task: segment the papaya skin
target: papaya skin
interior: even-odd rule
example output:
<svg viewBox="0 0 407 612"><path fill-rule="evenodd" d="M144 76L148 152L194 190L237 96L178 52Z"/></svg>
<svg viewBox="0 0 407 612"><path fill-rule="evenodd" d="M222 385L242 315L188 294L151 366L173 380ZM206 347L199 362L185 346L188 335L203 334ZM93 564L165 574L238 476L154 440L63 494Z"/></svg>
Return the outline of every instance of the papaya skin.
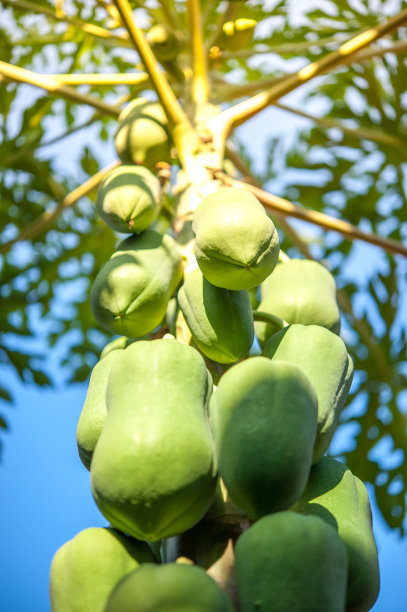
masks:
<svg viewBox="0 0 407 612"><path fill-rule="evenodd" d="M261 286L261 299L258 310L278 316L289 324L317 325L325 327L334 333L339 334L340 330L340 313L336 299L336 287L334 278L327 269L316 261L297 259L291 259L289 262L278 264L274 271ZM275 331L265 323L256 321L255 328L256 334L261 345L263 347L266 341Z"/></svg>
<svg viewBox="0 0 407 612"><path fill-rule="evenodd" d="M267 215L263 207L254 195L242 189L226 187L222 188L204 198L194 213L193 228L196 239L195 255L199 266L205 278L215 286L233 290L243 290L253 288L263 281L273 270L277 263L279 252L279 240L277 232L272 222Z"/></svg>
<svg viewBox="0 0 407 612"><path fill-rule="evenodd" d="M234 503L244 510L251 519L257 519L266 514L289 508L301 495L306 485L310 470L317 423L317 399L315 391L306 375L296 366L287 362L274 362L264 357L253 357L233 366L222 376L210 402L210 411L220 474Z"/></svg>
<svg viewBox="0 0 407 612"><path fill-rule="evenodd" d="M178 293L178 300L185 319L195 342L204 355L219 363L233 363L248 355L254 339L254 331L253 318L248 291L232 291L216 287L206 280L199 269L195 269L187 277Z"/></svg>
<svg viewBox="0 0 407 612"><path fill-rule="evenodd" d="M138 341L135 339L131 339L125 336L121 336L114 339L106 345L101 352L100 356L100 360L101 360L112 352L118 349L123 349L125 348L135 341ZM148 339L147 335L145 338L139 338L142 339Z"/></svg>
<svg viewBox="0 0 407 612"><path fill-rule="evenodd" d="M309 515L314 514L335 526L346 547L348 559L348 581L346 607L346 612L367 612L374 604L378 596L380 588L380 572L378 562L377 550L372 529L372 516L368 494L365 486L344 464L329 457L324 457L320 462L313 466L307 486L300 500L293 506L293 510Z"/></svg>
<svg viewBox="0 0 407 612"><path fill-rule="evenodd" d="M313 463L319 461L327 450L337 426L340 414L345 403L353 378L353 363L347 352L346 348L340 337L321 326L293 324L286 327L269 338L265 346L263 355L275 361L279 360L288 361L300 367L310 380L316 391L318 399L318 416L317 435L313 455Z"/></svg>
<svg viewBox="0 0 407 612"><path fill-rule="evenodd" d="M199 567L174 563L158 566L147 563L124 578L117 586L110 596L105 612L233 612L233 606L226 593Z"/></svg>
<svg viewBox="0 0 407 612"><path fill-rule="evenodd" d="M240 612L344 612L347 574L346 548L334 528L316 516L301 516L289 511L264 516L240 536L235 547L235 573L240 602Z"/></svg>
<svg viewBox="0 0 407 612"><path fill-rule="evenodd" d="M114 526L142 540L155 541L178 534L195 525L205 514L214 496L217 480L217 472L207 411L207 405L212 389L212 381L202 358L196 350L175 340L162 339L135 342L119 354L110 372L106 395L107 417L92 458L91 471L92 492L99 509ZM180 378L189 382L183 386L179 384Z"/></svg>
<svg viewBox="0 0 407 612"><path fill-rule="evenodd" d="M147 544L127 536L112 528L90 528L82 531L58 549L52 561L50 573L50 595L52 612L104 612L106 603L112 590L121 579L144 563L154 563L154 558Z"/></svg>
<svg viewBox="0 0 407 612"><path fill-rule="evenodd" d="M181 280L182 274L181 257L175 242L169 235L162 235L150 229L137 236L132 236L121 242L109 260L102 266L93 283L90 294L90 300L92 311L99 324L112 333L137 338L150 332L157 327L165 315L169 300Z"/></svg>
<svg viewBox="0 0 407 612"><path fill-rule="evenodd" d="M117 168L108 173L99 187L97 195L97 208L101 217L113 230L123 233L138 233L147 229L156 218L158 213L158 203L160 195L160 187L158 179L146 168L142 166L128 166L124 165Z"/></svg>

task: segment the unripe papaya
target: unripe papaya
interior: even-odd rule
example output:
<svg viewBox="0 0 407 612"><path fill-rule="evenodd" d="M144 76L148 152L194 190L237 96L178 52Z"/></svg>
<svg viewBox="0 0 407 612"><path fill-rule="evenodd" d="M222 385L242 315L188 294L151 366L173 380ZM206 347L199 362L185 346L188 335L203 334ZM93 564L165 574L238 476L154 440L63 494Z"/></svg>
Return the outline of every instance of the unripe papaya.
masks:
<svg viewBox="0 0 407 612"><path fill-rule="evenodd" d="M279 238L276 230L261 204L253 194L243 189L226 187L220 189L204 198L194 212L193 229L196 236L196 248L195 252L198 264L205 278L215 286L233 290L249 289L261 283L274 269L278 260L279 250Z"/></svg>
<svg viewBox="0 0 407 612"><path fill-rule="evenodd" d="M108 377L113 363L122 348L109 353L106 357L97 363L93 368L84 405L81 412L76 431L76 439L79 456L84 466L89 470L94 449L98 440L104 424L106 416L106 392Z"/></svg>
<svg viewBox="0 0 407 612"><path fill-rule="evenodd" d="M150 29L147 33L146 37L154 53L159 62L167 62L175 59L182 48L183 44L174 32L166 24L156 24L150 28Z"/></svg>
<svg viewBox="0 0 407 612"><path fill-rule="evenodd" d="M113 351L120 349L124 349L136 340L135 339L131 339L125 336L121 336L116 338L107 344L105 346L101 352L100 356L100 360L101 360ZM140 339L148 339L147 335L146 337Z"/></svg>
<svg viewBox="0 0 407 612"><path fill-rule="evenodd" d="M103 220L115 231L125 233L136 233L146 230L156 218L158 213L158 202L160 194L160 185L158 179L146 168L142 166L120 166L107 174L100 185L97 195L97 205L98 211Z"/></svg>
<svg viewBox="0 0 407 612"><path fill-rule="evenodd" d="M222 27L222 33L217 44L221 49L225 49L229 51L235 51L247 47L251 42L253 38L255 28L257 24L256 20L245 18L237 18L239 19L225 22Z"/></svg>
<svg viewBox="0 0 407 612"><path fill-rule="evenodd" d="M336 287L334 278L326 268L315 261L296 259L291 260L277 266L272 275L262 284L261 291L262 298L258 309L260 311L276 315L290 324L297 323L305 325L320 325L339 335L340 327L340 314L336 299ZM255 329L259 342L263 346L269 336L274 333L274 329L268 330L268 323L256 322Z"/></svg>
<svg viewBox="0 0 407 612"><path fill-rule="evenodd" d="M212 380L199 353L194 349L175 340L163 339L150 341L138 341L119 353L110 372L106 395L107 417L92 458L91 479L94 498L100 510L114 526L139 539L154 541L175 535L190 528L202 518L211 503L217 480L214 452L207 412L207 405L212 389Z"/></svg>
<svg viewBox="0 0 407 612"><path fill-rule="evenodd" d="M142 563L153 563L154 559L151 550L145 542L140 542L112 528L90 528L82 531L58 549L52 561L50 575L50 595L52 612L104 612L107 601L113 589L122 578L137 568Z"/></svg>
<svg viewBox="0 0 407 612"><path fill-rule="evenodd" d="M230 494L231 499L248 514L250 518L256 519L266 514L289 508L302 494L309 475L316 433L317 415L317 399L315 391L308 378L296 365L280 361L274 362L264 357L253 357L231 367L222 377L211 399L210 410L220 474Z"/></svg>
<svg viewBox="0 0 407 612"><path fill-rule="evenodd" d="M160 566L145 564L136 571L127 576L120 582L112 593L104 612L233 612L233 607L226 593L199 567L174 563Z"/></svg>
<svg viewBox="0 0 407 612"><path fill-rule="evenodd" d="M161 105L157 102L150 101L142 98L137 98L128 104L119 116L117 130L115 136L115 147L121 161L126 164L141 164L153 170L157 162L169 160L171 147L167 131L167 118Z"/></svg>
<svg viewBox="0 0 407 612"><path fill-rule="evenodd" d="M313 455L313 464L320 460L328 448L338 423L339 416L346 400L353 378L353 363L341 338L323 327L315 325L306 326L298 324L294 324L286 327L269 338L264 349L264 355L274 361L281 360L296 364L306 374L316 390L318 401L318 410L317 433Z"/></svg>
<svg viewBox="0 0 407 612"><path fill-rule="evenodd" d="M169 235L162 235L152 230L148 230L137 236L132 236L121 242L111 257L102 267L95 279L90 294L91 307L96 320L110 332L134 338L142 336L153 330L161 321L165 314L169 300L181 279L182 274L181 257L175 242Z"/></svg>
<svg viewBox="0 0 407 612"><path fill-rule="evenodd" d="M372 528L372 516L368 494L365 486L344 464L329 457L324 457L320 462L313 466L307 486L302 496L292 509L308 515L316 515L335 526L346 547L348 559L348 579L346 605L346 612L367 612L374 604L378 596L380 587L380 576L377 551Z"/></svg>
<svg viewBox="0 0 407 612"><path fill-rule="evenodd" d="M240 602L240 612L344 612L347 574L346 548L334 528L318 517L314 516L301 516L293 512L285 511L263 517L240 536L235 547L235 573Z"/></svg>
<svg viewBox="0 0 407 612"><path fill-rule="evenodd" d="M179 304L195 342L204 355L219 363L233 363L248 355L254 339L254 326L250 298L247 291L233 291L216 287L206 280L199 269L195 269L187 277L178 294Z"/></svg>

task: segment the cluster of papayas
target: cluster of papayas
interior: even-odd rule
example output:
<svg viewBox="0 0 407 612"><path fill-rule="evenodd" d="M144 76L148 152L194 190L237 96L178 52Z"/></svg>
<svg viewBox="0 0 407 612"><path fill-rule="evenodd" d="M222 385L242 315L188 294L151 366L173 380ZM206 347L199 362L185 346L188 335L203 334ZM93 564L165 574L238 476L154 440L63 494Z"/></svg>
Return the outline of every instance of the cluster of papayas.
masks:
<svg viewBox="0 0 407 612"><path fill-rule="evenodd" d="M90 305L100 326L119 336L106 346L92 372L85 402L76 428L79 457L90 473L93 498L112 527L83 531L55 554L51 570L52 612L232 612L367 612L377 599L379 574L368 495L363 484L342 464L324 456L333 437L352 382L353 364L342 339L334 278L320 263L295 259L279 264L279 238L275 227L257 198L244 189L220 188L201 200L192 217L196 265L184 268L176 235L156 230L161 185L150 169L169 143L165 118L156 103L136 100L120 118L115 144L125 164L108 175L100 186L97 204L101 216L115 231L130 233L98 272L90 292ZM169 320L174 334L178 323L190 331L190 346L167 333ZM165 33L156 31L149 36L165 52ZM256 334L263 355L251 353ZM142 135L153 124L154 128L144 141Z"/></svg>

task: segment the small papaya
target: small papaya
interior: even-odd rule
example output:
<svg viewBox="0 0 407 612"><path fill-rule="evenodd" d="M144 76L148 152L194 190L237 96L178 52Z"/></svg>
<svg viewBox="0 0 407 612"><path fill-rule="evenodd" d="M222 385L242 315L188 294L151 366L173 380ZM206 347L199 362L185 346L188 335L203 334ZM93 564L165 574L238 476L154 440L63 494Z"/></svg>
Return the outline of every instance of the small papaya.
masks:
<svg viewBox="0 0 407 612"><path fill-rule="evenodd" d="M195 254L199 266L205 278L215 286L231 290L243 290L253 288L262 282L274 269L277 263L279 254L279 238L273 223L256 197L245 189L224 187L205 197L195 211L192 225L196 240Z"/></svg>
<svg viewBox="0 0 407 612"><path fill-rule="evenodd" d="M293 507L293 510L309 515L315 515L335 526L346 547L348 559L348 578L346 604L346 612L366 612L372 608L378 596L380 588L380 574L377 551L372 526L372 514L368 495L365 485L344 464L329 457L325 457L313 467L307 486L302 496Z"/></svg>
<svg viewBox="0 0 407 612"><path fill-rule="evenodd" d="M167 118L161 104L141 98L137 98L128 104L120 114L114 142L119 157L124 164L141 164L153 170L157 162L169 160L171 147L167 130Z"/></svg>
<svg viewBox="0 0 407 612"><path fill-rule="evenodd" d="M110 596L105 612L233 612L233 606L227 595L203 569L196 566L172 563L160 566L147 563L121 580Z"/></svg>
<svg viewBox="0 0 407 612"><path fill-rule="evenodd" d="M247 291L234 291L217 287L206 280L198 268L189 273L179 291L178 296L179 305L195 342L204 355L219 363L233 363L248 355L254 339L254 326L250 298Z"/></svg>
<svg viewBox="0 0 407 612"><path fill-rule="evenodd" d="M94 449L103 427L106 416L106 399L105 399L108 377L113 363L122 348L109 353L106 357L98 362L92 370L86 398L79 419L76 432L76 437L78 452L80 458L84 466L89 470Z"/></svg>
<svg viewBox="0 0 407 612"><path fill-rule="evenodd" d="M327 450L337 426L339 417L347 397L353 378L353 363L341 338L324 327L313 325L306 326L298 324L292 324L270 337L266 343L263 354L274 361L284 360L297 365L306 374L316 390L318 401L318 410L317 433L313 454L313 463L319 461Z"/></svg>
<svg viewBox="0 0 407 612"><path fill-rule="evenodd" d="M115 231L125 233L138 233L147 229L158 215L158 203L160 195L160 185L158 179L146 168L142 166L134 166L123 165L109 172L102 181L99 187L97 195L97 209L103 220Z"/></svg>
<svg viewBox="0 0 407 612"><path fill-rule="evenodd" d="M302 516L290 511L283 511L263 517L240 536L235 547L235 574L240 603L240 612L344 612L347 574L347 559L345 547L335 528L316 516Z"/></svg>
<svg viewBox="0 0 407 612"><path fill-rule="evenodd" d="M50 575L50 596L52 612L104 612L107 601L114 587L124 576L130 573L143 563L153 563L154 559L149 546L144 542L140 542L112 528L89 528L82 531L58 549L52 560Z"/></svg>
<svg viewBox="0 0 407 612"><path fill-rule="evenodd" d="M212 389L212 380L198 351L173 339L135 342L119 353L113 364L109 377L106 394L107 416L93 455L91 467L91 481L93 494L98 507L112 525L141 540L156 541L182 532L192 527L203 517L212 501L217 481L217 472L207 411L207 406Z"/></svg>
<svg viewBox="0 0 407 612"><path fill-rule="evenodd" d="M291 259L290 261L278 265L274 271L261 286L261 301L259 305L259 311L276 315L288 323L297 323L305 325L320 325L339 335L340 327L340 314L336 298L336 287L334 278L323 265L315 261L299 259ZM256 334L262 347L270 335L274 333L274 329L269 329L268 324L263 322L256 322L255 326Z"/></svg>
<svg viewBox="0 0 407 612"><path fill-rule="evenodd" d="M102 267L95 279L90 292L90 302L93 314L98 322L110 332L135 338L145 335L154 329L164 317L170 297L174 292L182 277L181 255L175 242L169 235L162 235L152 230L147 230L141 234L132 236L121 242L111 257Z"/></svg>
<svg viewBox="0 0 407 612"><path fill-rule="evenodd" d="M255 28L257 24L257 21L253 19L243 18L238 18L238 19L225 22L222 27L222 32L218 42L217 43L220 48L230 51L235 51L247 47L253 39Z"/></svg>
<svg viewBox="0 0 407 612"><path fill-rule="evenodd" d="M301 495L306 485L310 470L317 425L317 397L311 382L298 366L287 362L270 360L264 357L253 357L233 366L222 376L210 402L210 411L220 474L229 492L231 499L254 520L266 514L289 508Z"/></svg>
<svg viewBox="0 0 407 612"><path fill-rule="evenodd" d="M168 26L164 24L156 24L150 28L146 35L147 40L159 62L166 62L173 61L183 47L183 43L172 29Z"/></svg>

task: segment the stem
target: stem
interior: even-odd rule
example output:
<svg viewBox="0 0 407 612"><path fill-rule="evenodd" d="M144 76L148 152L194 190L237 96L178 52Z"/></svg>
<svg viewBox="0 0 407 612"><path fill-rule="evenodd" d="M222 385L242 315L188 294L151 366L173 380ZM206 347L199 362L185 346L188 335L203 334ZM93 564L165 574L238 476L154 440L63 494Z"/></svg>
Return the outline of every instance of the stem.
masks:
<svg viewBox="0 0 407 612"><path fill-rule="evenodd" d="M101 86L122 85L139 85L149 80L148 74L144 73L134 73L112 74L105 73L89 74L74 74L47 74L47 76L53 78L63 84L76 85L97 85Z"/></svg>
<svg viewBox="0 0 407 612"><path fill-rule="evenodd" d="M59 205L51 211L47 211L36 220L22 230L18 236L6 243L0 244L0 253L5 253L16 243L23 240L31 239L51 226L57 218L59 218L65 209L72 207L80 199L98 187L105 175L112 170L120 165L120 162L116 161L98 172L65 197Z"/></svg>
<svg viewBox="0 0 407 612"><path fill-rule="evenodd" d="M254 309L253 314L253 320L261 322L270 323L274 325L280 329L284 329L288 324L288 323L279 317L275 315L260 311Z"/></svg>
<svg viewBox="0 0 407 612"><path fill-rule="evenodd" d="M271 45L266 48L243 49L236 51L221 51L220 56L221 59L246 59L258 54L275 53L275 54L296 53L307 50L312 47L317 46L324 46L332 43L340 45L344 37L343 34L341 37L337 36L328 37L310 41L305 41L297 43L290 43L278 45Z"/></svg>
<svg viewBox="0 0 407 612"><path fill-rule="evenodd" d="M79 93L74 89L66 85L61 84L58 80L47 75L43 75L0 61L0 75L10 80L39 87L48 91L49 93L57 95L69 100L94 107L106 114L116 117L120 114L120 110L116 107L109 105L95 97Z"/></svg>
<svg viewBox="0 0 407 612"><path fill-rule="evenodd" d="M203 105L208 101L209 91L209 84L207 72L207 57L204 45L202 23L202 18L199 0L187 0L186 4L187 8L190 28L192 52L192 68L193 72L192 81L192 101L198 105Z"/></svg>
<svg viewBox="0 0 407 612"><path fill-rule="evenodd" d="M212 170L214 176L220 179L229 186L246 188L256 196L266 209L272 212L279 212L284 215L291 216L324 228L335 231L350 239L356 239L376 245L388 252L394 254L400 254L407 257L407 247L397 241L383 238L374 234L362 232L358 227L347 222L313 210L307 210L284 199L268 193L261 189L243 182L232 179L220 170Z"/></svg>
<svg viewBox="0 0 407 612"><path fill-rule="evenodd" d="M168 0L158 0L158 2L166 19L168 23L174 30L178 30L179 26L172 10L172 3L169 3Z"/></svg>

